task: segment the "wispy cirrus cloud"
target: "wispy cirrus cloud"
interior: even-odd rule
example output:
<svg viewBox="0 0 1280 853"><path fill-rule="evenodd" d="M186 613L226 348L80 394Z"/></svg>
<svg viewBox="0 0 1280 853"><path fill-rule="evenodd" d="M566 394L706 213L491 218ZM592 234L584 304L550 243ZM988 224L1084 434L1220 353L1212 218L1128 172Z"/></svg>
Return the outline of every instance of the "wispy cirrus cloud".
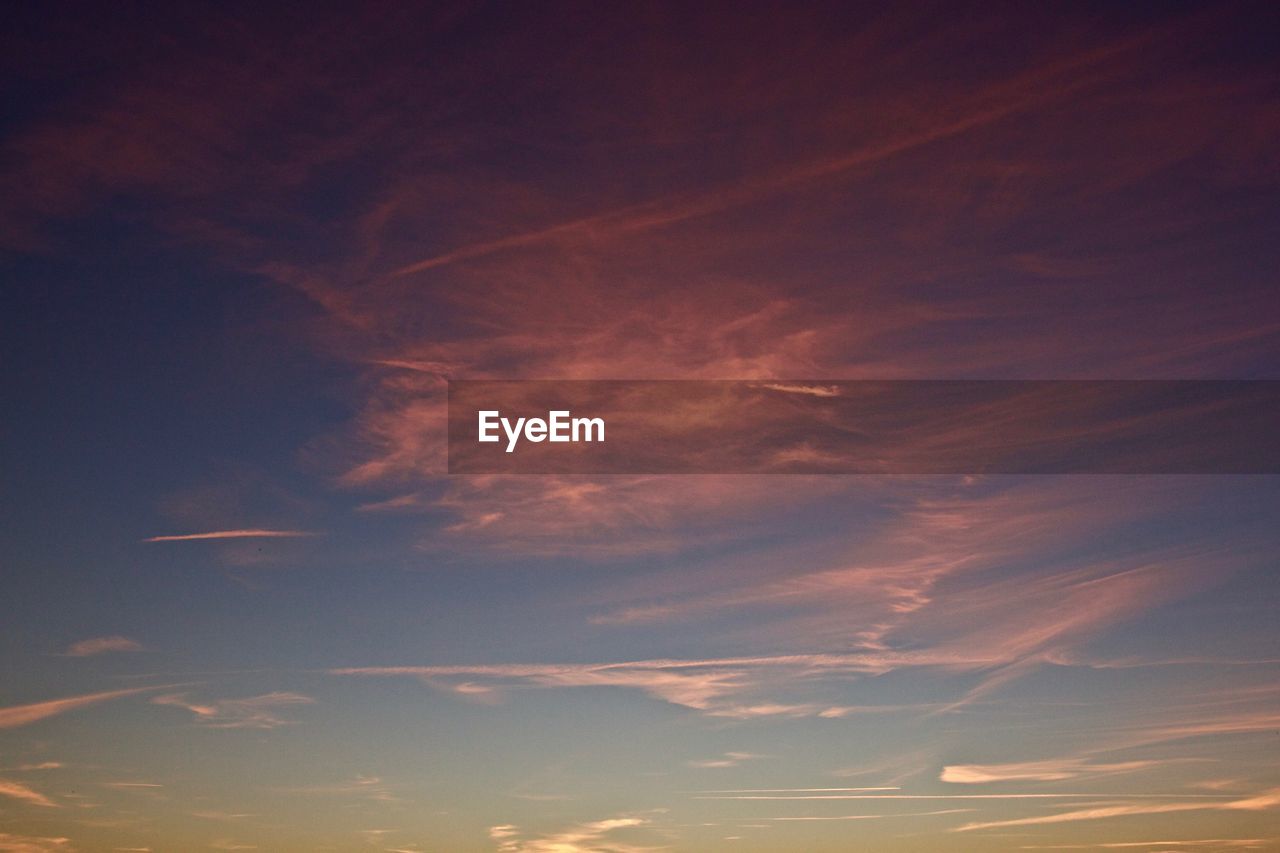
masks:
<svg viewBox="0 0 1280 853"><path fill-rule="evenodd" d="M787 394L795 394L819 397L830 397L839 396L841 392L837 386L831 385L788 383L771 382L773 383L761 383L759 387Z"/></svg>
<svg viewBox="0 0 1280 853"><path fill-rule="evenodd" d="M1225 570L1247 559L1247 549L1160 548L1109 561L1054 555L1056 549L1068 549L1073 529L1098 529L1097 514L1111 512L1108 502L1093 500L1073 518L1073 508L1085 493L1046 497L1044 490L1018 489L979 501L934 502L906 511L881 542L869 537L871 557L861 566L804 572L782 562L762 579L734 564L731 571L699 579L683 569L661 601L629 605L593 622L628 625L712 616L721 610L756 613L751 632L757 638L773 630L787 642L822 637L849 651L732 657L701 660L642 660L587 664L497 664L485 666L361 667L332 670L335 674L415 677L431 685L464 695L496 697L503 687L625 687L711 715L737 718L815 716L833 719L886 711L884 707L815 700L813 686L898 671L929 669L978 676L956 700L888 707L934 714L962 709L1045 666L1076 665L1066 652L1127 619L1221 581ZM1035 572L1009 572L1005 566L1033 558L1047 564ZM767 616L775 609L779 614L774 628ZM698 593L696 585L721 588Z"/></svg>
<svg viewBox="0 0 1280 853"><path fill-rule="evenodd" d="M1071 850L1096 849L1169 848L1197 847L1206 846L1227 849L1260 849L1276 839L1184 839L1134 842L1101 842L1089 844L1066 844L1020 845L1018 849L1033 850Z"/></svg>
<svg viewBox="0 0 1280 853"><path fill-rule="evenodd" d="M597 686L633 688L676 705L705 710L718 707L725 696L743 688L743 666L753 667L757 662L724 662L637 661L615 664L520 665L393 667L355 667L330 670L332 674L344 676L411 677L432 686L469 693L474 691L477 680L500 687L504 685L548 687L576 687Z"/></svg>
<svg viewBox="0 0 1280 853"><path fill-rule="evenodd" d="M439 545L490 550L500 553L551 556L577 555L598 558L618 558L650 553L678 552L691 542L731 541L742 534L735 526L743 519L767 514L776 498L776 483L768 477L723 476L613 476L605 478L570 477L466 476L451 480L447 492L430 504L433 509L449 513L453 518L437 538ZM793 478L788 492L798 505L842 490L835 478Z"/></svg>
<svg viewBox="0 0 1280 853"><path fill-rule="evenodd" d="M1127 748L1204 737L1262 732L1280 728L1280 713L1270 709L1237 711L1191 709L1174 709L1174 716L1182 718L1164 722L1157 721L1114 733L1114 748Z"/></svg>
<svg viewBox="0 0 1280 853"><path fill-rule="evenodd" d="M960 765L944 769L958 777L947 781L981 780L984 775L1002 776L1006 773L1040 775L1046 777L1059 774L1081 774L1140 771L1148 768L1136 766L1149 761L1155 766L1183 761L1192 763L1202 760L1193 749L1196 745L1220 739L1262 734L1280 728L1280 715L1273 709L1277 689L1270 685L1223 688L1208 696L1194 690L1168 697L1158 708L1144 708L1126 723L1101 725L1094 729L1077 753L1064 757L1003 765ZM1119 761L1100 757L1137 750L1149 754L1154 747L1164 747L1166 758ZM1209 778L1194 782L1195 786L1210 790L1240 789L1240 780ZM1266 671L1274 666L1272 661L1260 661L1255 664ZM1170 751L1179 746L1186 747L1182 759ZM1173 665L1162 660L1151 663L1157 667Z"/></svg>
<svg viewBox="0 0 1280 853"><path fill-rule="evenodd" d="M522 664L356 667L329 670L336 675L412 677L436 687L468 695L492 692L505 686L560 687L610 686L635 689L662 700L717 716L748 718L758 716L818 716L834 719L881 710L875 707L774 699L779 693L792 697L801 683L924 668L981 673L981 680L960 699L941 707L922 703L912 708L933 713L961 707L1053 660L1047 651L1081 639L1178 591L1185 578L1194 576L1198 558L1178 557L1167 562L1133 568L1097 566L975 586L965 594L951 593L944 617L894 623L894 634L884 631L861 651L691 660L647 660L586 664ZM1275 717L1251 715L1239 718L1214 717L1204 721L1135 732L1133 738L1162 739L1220 732L1255 730ZM881 637L897 634L913 638L912 647L899 649L884 643ZM1078 601L1079 607L1062 607L1062 601ZM964 617L970 607L981 617Z"/></svg>
<svg viewBox="0 0 1280 853"><path fill-rule="evenodd" d="M74 849L71 845L71 838L63 837L29 836L5 832L0 832L0 849L6 853L71 853Z"/></svg>
<svg viewBox="0 0 1280 853"><path fill-rule="evenodd" d="M885 522L860 532L856 546L847 557L782 552L749 561L739 558L689 565L663 575L612 583L588 618L593 625L623 629L666 624L711 625L752 614L751 631L739 639L752 645L807 651L816 645L881 653L887 669L906 665L892 655L895 648L927 649L942 662L984 671L982 680L956 703L938 703L937 709L964 707L1047 665L1085 665L1072 650L1141 613L1225 580L1225 571L1250 559L1246 544L1214 549L1162 545L1115 560L1082 559L1071 551L1082 536L1104 536L1126 524L1178 508L1178 499L1132 482L1105 494L1070 479L991 488L957 486L954 494L886 490L881 498L894 508ZM598 489L586 482L577 485L588 514ZM736 497L751 489L751 478L738 478ZM1041 565L1035 572L1009 570L1021 562ZM810 710L840 716L833 705ZM773 699L774 704L800 705L803 701ZM1062 607L1065 598L1079 606Z"/></svg>
<svg viewBox="0 0 1280 853"><path fill-rule="evenodd" d="M160 535L142 539L141 541L147 543L191 541L237 539L270 538L301 538L319 536L318 532L299 530L249 528L182 534Z"/></svg>
<svg viewBox="0 0 1280 853"><path fill-rule="evenodd" d="M82 640L72 644L63 654L70 657L88 657L106 653L142 651L143 646L136 641L120 635L112 635Z"/></svg>
<svg viewBox="0 0 1280 853"><path fill-rule="evenodd" d="M666 845L625 841L617 838L619 832L644 828L651 823L648 819L637 817L617 817L580 823L545 835L529 837L515 825L507 824L490 827L488 835L497 845L498 853L636 853L668 849Z"/></svg>
<svg viewBox="0 0 1280 853"><path fill-rule="evenodd" d="M1128 492L1113 482L1064 493L1041 482L983 501L939 483L919 488L813 478L442 478L444 376L749 378L794 401L822 394L822 377L1193 376L1270 369L1277 329L1270 233L1253 213L1275 195L1275 70L1244 50L1216 59L1223 19L1202 11L1148 28L1144 13L1102 11L1103 3L1058 19L1031 4L949 16L895 5L865 16L843 3L760 16L646 6L642 16L512 17L495 37L465 3L459 11L372 14L352 40L349 17L318 12L246 24L236 15L181 15L155 39L136 39L134 17L104 14L102 40L124 60L82 89L17 26L18 51L48 65L10 127L0 174L0 241L82 214L103 198L125 199L128 215L48 231L130 236L139 217L231 267L300 292L321 308L276 318L363 374L340 387L357 419L312 457L370 510L422 512L411 537L423 550L566 558L586 565L646 554L623 571L579 572L566 587L539 583L510 627L538 624L536 642L506 644L478 630L463 652L391 650L373 662L466 660L468 665L344 670L346 676L407 677L474 699L508 690L605 688L676 705L693 728L751 719L733 732L779 744L772 727L787 727L819 762L876 766L878 741L901 757L891 726L906 723L910 748L934 748L927 760L893 761L883 775L941 767L939 740L981 750L974 722L999 722L999 762L1037 735L1107 744L1156 744L1264 731L1275 722L1263 709L1202 708L1163 714L1156 683L1141 710L1076 731L997 702L1019 680L1116 639L1120 654L1163 646L1115 629L1219 581L1239 562L1231 552L1144 546L1141 533L1177 537L1182 520L1157 517L1163 487ZM147 542L262 545L316 514L236 509L175 517ZM310 699L292 693L224 700L171 687L159 701L209 726L272 728ZM951 749L944 774L1041 782L1124 767L1132 756L995 764ZM607 849L635 830L623 805L596 814L623 816L545 834L495 826L493 841L529 850ZM479 630L498 594L446 581L431 590ZM845 544L816 556L780 547L746 568L748 544L832 531ZM1111 711L1112 673L1075 670L1025 686L1047 694L1090 677L1083 693ZM330 574L314 621L343 633L346 585ZM81 706L71 701L0 711L12 726ZM823 512L860 491L872 498L819 531ZM973 422L911 441L964 443L982 424ZM482 766L459 759L421 772L464 778ZM332 786L357 799L384 786L362 779ZM402 595L374 630L396 634ZM602 664L574 664L601 634ZM252 655L259 636L225 638ZM717 565L691 565L717 549L730 551ZM853 526L860 512L896 522ZM210 618L236 602L210 597Z"/></svg>
<svg viewBox="0 0 1280 853"><path fill-rule="evenodd" d="M694 196L689 194L637 205L455 249L396 269L393 275L409 275L506 250L524 248L573 236L596 239L612 231L626 234L669 226L750 203L763 196L791 191L820 180L828 180L903 154L914 149L969 132L1027 110L1049 107L1055 102L1106 81L1114 74L1117 63L1126 64L1137 50L1149 49L1157 34L1149 32L1042 64L996 85L978 89L972 98L929 117L928 121L857 148L801 164L791 165Z"/></svg>
<svg viewBox="0 0 1280 853"><path fill-rule="evenodd" d="M1093 807L1054 814L1029 817L969 823L955 828L957 832L1024 826L1033 826L1071 822L1100 820L1118 817L1194 811L1265 811L1280 808L1280 789L1271 789L1252 796L1217 802L1206 802L1126 803Z"/></svg>
<svg viewBox="0 0 1280 853"><path fill-rule="evenodd" d="M354 779L333 784L319 784L277 789L283 793L319 796L349 797L355 799L387 803L402 802L402 799L395 794L390 784L380 777L371 775L357 774Z"/></svg>
<svg viewBox="0 0 1280 853"><path fill-rule="evenodd" d="M765 800L770 801L805 800L947 800L972 801L1101 799L1112 795L1097 793L1015 793L993 794L918 794L896 793L873 794L863 793L785 793L717 795L700 795L695 799L730 800ZM1219 795L1193 794L1129 794L1130 799L1174 799L1203 800L1219 797Z"/></svg>
<svg viewBox="0 0 1280 853"><path fill-rule="evenodd" d="M143 687L94 693L18 706L0 708L0 729L22 726L70 711L118 698L150 692L165 688L161 687Z"/></svg>
<svg viewBox="0 0 1280 853"><path fill-rule="evenodd" d="M1163 763L1157 760L1142 760L1110 763L1094 762L1081 758L1064 758L1064 759L992 765L946 765L939 776L941 781L962 784L973 784L1014 781L1057 781L1138 771L1148 769Z"/></svg>
<svg viewBox="0 0 1280 853"><path fill-rule="evenodd" d="M843 787L799 788L795 787L785 788L718 789L693 791L689 793L706 794L739 794L762 793L809 793L820 792L824 793L835 792L884 792L902 790L897 786L867 786L863 787Z"/></svg>
<svg viewBox="0 0 1280 853"><path fill-rule="evenodd" d="M687 766L698 769L720 769L738 766L745 762L768 757L748 752L727 752L715 758L691 760L686 762Z"/></svg>
<svg viewBox="0 0 1280 853"><path fill-rule="evenodd" d="M473 692L481 685L551 688L590 687L619 687L637 690L660 700L698 710L712 716L743 718L766 716L816 716L833 706L818 704L794 704L743 700L742 696L759 692L763 686L799 677L836 676L886 672L904 666L975 666L974 660L938 657L912 652L860 654L820 654L692 660L659 659L587 664L520 664L358 667L330 669L332 675L372 677L409 677L441 689Z"/></svg>
<svg viewBox="0 0 1280 853"><path fill-rule="evenodd" d="M659 659L601 663L456 665L347 667L328 670L333 675L346 676L415 678L426 685L467 696L478 694L489 696L512 687L556 688L613 687L632 689L669 703L694 709L711 716L741 719L761 717L822 717L834 719L881 710L811 702L780 702L767 700L768 692L793 691L797 682L812 684L825 678L842 680L861 675L879 675L897 670L924 667L962 671L983 669L1000 659L944 650L926 651L873 650L861 653L805 654L774 656L717 658L698 660Z"/></svg>
<svg viewBox="0 0 1280 853"><path fill-rule="evenodd" d="M923 812L845 815L821 816L788 816L763 818L766 820L780 822L837 821L849 821L883 819L910 818L938 816L965 813L971 811L970 809L943 809Z"/></svg>
<svg viewBox="0 0 1280 853"><path fill-rule="evenodd" d="M28 786L14 781L0 779L0 796L9 798L33 805L52 808L57 807L56 803Z"/></svg>
<svg viewBox="0 0 1280 853"><path fill-rule="evenodd" d="M315 699L298 693L278 691L256 696L234 699L218 699L200 703L189 700L186 694L168 694L151 699L152 704L182 708L192 713L198 725L214 728L233 729L273 729L295 722L278 716L278 709L293 706L313 704Z"/></svg>

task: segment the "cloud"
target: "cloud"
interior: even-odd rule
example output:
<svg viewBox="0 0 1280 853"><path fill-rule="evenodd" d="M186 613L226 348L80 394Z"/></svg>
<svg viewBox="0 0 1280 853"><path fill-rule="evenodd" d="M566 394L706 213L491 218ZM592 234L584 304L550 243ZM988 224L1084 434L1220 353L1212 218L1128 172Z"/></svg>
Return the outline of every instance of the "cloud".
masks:
<svg viewBox="0 0 1280 853"><path fill-rule="evenodd" d="M638 690L655 698L717 716L745 718L760 716L817 716L831 708L824 704L742 703L731 698L756 691L766 684L802 677L837 676L861 673L882 673L906 666L973 666L982 664L960 658L947 658L912 652L875 652L863 654L820 654L687 660L661 659L606 663L568 664L516 664L362 667L329 669L330 674L344 676L415 678L431 686L454 691L460 682L466 692L474 692L476 683L547 688L618 687Z"/></svg>
<svg viewBox="0 0 1280 853"><path fill-rule="evenodd" d="M709 624L726 615L752 614L751 638L792 646L859 647L891 654L893 647L928 649L957 663L966 659L988 672L965 701L972 702L1038 667L1057 654L1138 613L1217 581L1217 572L1244 559L1241 553L1195 553L1166 546L1111 562L1085 561L1070 552L1081 535L1097 536L1176 505L1177 501L1133 482L1104 496L1077 480L1040 480L1000 486L956 485L951 495L940 489L912 493L910 486L860 486L892 509L883 522L863 530L848 556L823 556L817 566L811 552L777 552L746 565L742 558L684 567L655 581L651 574L633 585L617 583L589 620L596 625L638 626L680 622ZM1020 562L1041 566L1035 571L1011 572ZM1079 603L1070 609L1059 605L1063 598Z"/></svg>
<svg viewBox="0 0 1280 853"><path fill-rule="evenodd" d="M748 752L725 752L721 757L709 759L692 760L685 763L688 767L701 769L714 769L736 767L744 762L768 757Z"/></svg>
<svg viewBox="0 0 1280 853"><path fill-rule="evenodd" d="M896 786L874 786L870 787L845 787L823 788L769 788L702 790L689 792L699 794L739 794L762 793L803 793L826 792L884 792L901 790Z"/></svg>
<svg viewBox="0 0 1280 853"><path fill-rule="evenodd" d="M766 794L699 796L694 799L721 800L876 800L1009 800L1100 799L1111 795L1099 793L1016 793L994 794L904 794L896 793L874 794L855 793L847 794ZM1175 795L1138 795L1127 795L1131 798L1148 798L1167 799L1180 797L1188 799L1202 799L1217 796L1197 794Z"/></svg>
<svg viewBox="0 0 1280 853"><path fill-rule="evenodd" d="M154 536L146 538L140 541L147 543L207 540L260 538L297 538L317 536L321 534L309 531L265 529L249 528L206 532L198 533Z"/></svg>
<svg viewBox="0 0 1280 853"><path fill-rule="evenodd" d="M151 789L164 787L162 783L119 781L101 783L106 787L117 789Z"/></svg>
<svg viewBox="0 0 1280 853"><path fill-rule="evenodd" d="M1142 842L1101 842L1089 844L1072 844L1020 845L1019 849L1054 850L1086 849L1166 848L1172 848L1194 846L1208 846L1233 849L1256 849L1262 847L1274 839L1182 839Z"/></svg>
<svg viewBox="0 0 1280 853"><path fill-rule="evenodd" d="M595 663L401 667L355 667L333 670L335 675L409 676L460 695L498 697L503 688L623 687L713 716L735 718L815 716L830 719L891 712L950 713L982 701L1045 666L1089 666L1088 661L1068 653L1130 618L1223 581L1234 567L1246 564L1255 548L1240 537L1231 546L1175 543L1128 549L1115 558L1083 557L1075 550L1082 536L1102 537L1126 524L1179 507L1179 498L1146 483L1122 483L1101 496L1086 483L1070 478L986 487L956 485L954 498L906 485L886 521L861 532L855 555L831 567L806 568L812 552L769 554L753 563L735 558L612 584L607 595L619 603L599 607L589 620L600 626L637 626L683 621L715 626L719 615L752 616L742 642L768 647L798 647L797 653L690 660L641 660ZM964 676L957 699L883 706L837 702L819 688L899 671L925 669ZM819 644L847 651L816 654L803 648ZM589 495L591 483L578 484Z"/></svg>
<svg viewBox="0 0 1280 853"><path fill-rule="evenodd" d="M837 386L831 385L820 385L788 383L761 383L759 387L788 394L795 394L819 397L830 397L839 396L841 392Z"/></svg>
<svg viewBox="0 0 1280 853"><path fill-rule="evenodd" d="M439 547L461 547L524 555L618 558L650 553L677 552L695 538L702 542L729 541L742 535L736 526L740 519L776 511L776 480L768 476L617 476L595 478L576 476L460 476L451 478L443 495L433 502L432 508L450 514L452 520L433 541ZM844 487L836 478L795 478L789 482L789 495L797 504L807 498L815 501Z"/></svg>
<svg viewBox="0 0 1280 853"><path fill-rule="evenodd" d="M1014 781L1056 781L1137 771L1160 765L1161 761L1147 760L1112 763L1095 763L1079 757L1052 760L994 765L947 765L941 773L940 780L944 782L967 784Z"/></svg>
<svg viewBox="0 0 1280 853"><path fill-rule="evenodd" d="M219 699L204 703L193 703L186 698L186 694L168 694L151 699L153 704L183 708L195 715L197 724L212 728L235 729L271 729L290 724L294 722L277 716L276 709L290 706L312 704L316 701L308 696L290 692L273 692L267 694L237 699Z"/></svg>
<svg viewBox="0 0 1280 853"><path fill-rule="evenodd" d="M1257 811L1270 810L1280 807L1280 788L1265 791L1250 797L1220 802L1192 802L1122 804L1094 807L1055 814L1004 820L968 823L951 831L968 831L1019 826L1043 825L1070 822L1100 820L1116 817L1210 810L1227 811Z"/></svg>
<svg viewBox="0 0 1280 853"><path fill-rule="evenodd" d="M284 793L325 796L349 796L359 799L380 802L398 802L402 801L380 777L360 774L350 781L337 784L304 786L277 789Z"/></svg>
<svg viewBox="0 0 1280 853"><path fill-rule="evenodd" d="M624 625L681 621L722 610L749 608L793 607L820 603L828 606L836 598L847 599L850 606L858 608L847 614L851 620L866 612L873 623L915 610L930 601L930 591L939 579L973 562L974 556L970 554L953 557L940 549L929 555L903 555L898 561L885 564L870 561L860 565L806 572L793 572L785 577L754 584L747 582L720 591L682 597L678 600L627 607L592 617L593 624Z"/></svg>
<svg viewBox="0 0 1280 853"><path fill-rule="evenodd" d="M1122 40L1054 62L1048 62L987 89L980 88L962 103L948 105L947 110L930 116L931 123L899 130L888 138L821 159L787 167L697 195L649 202L462 247L412 263L393 272L396 277L413 274L511 249L524 248L575 236L598 239L602 233L633 233L715 214L755 201L764 196L791 191L820 180L831 180L841 175L903 154L916 148L958 136L1033 108L1045 106L1108 79L1107 67L1125 55L1150 46L1151 35Z"/></svg>
<svg viewBox="0 0 1280 853"><path fill-rule="evenodd" d="M916 711L923 712L935 710L940 706L935 703L920 703L911 705L838 705L825 708L818 712L818 716L827 719L839 719L843 718L868 715L897 714Z"/></svg>
<svg viewBox="0 0 1280 853"><path fill-rule="evenodd" d="M649 820L636 817L617 817L597 821L580 823L564 829L538 837L527 837L522 834L518 827L510 824L493 826L489 830L489 837L496 842L499 853L637 853L663 849L667 847L629 843L609 837L618 832L641 828L650 824Z"/></svg>
<svg viewBox="0 0 1280 853"><path fill-rule="evenodd" d="M427 684L451 689L458 675L464 677L463 692L473 692L473 682L481 679L499 684L512 683L543 687L569 687L610 686L636 689L674 704L708 710L721 697L742 687L742 672L738 669L668 661L638 661L625 664L544 665L501 665L470 667L357 667L331 670L332 674L348 676L405 676L419 679Z"/></svg>
<svg viewBox="0 0 1280 853"><path fill-rule="evenodd" d="M781 386L822 388L819 377L1238 375L1274 345L1274 297L1248 207L1274 186L1274 72L1244 50L1223 68L1205 54L1222 31L1185 18L1149 33L1126 32L1102 45L1084 45L1115 19L1088 13L1045 27L1039 12L977 12L957 27L897 8L863 26L783 13L754 26L693 10L681 32L733 32L708 55L691 43L656 41L649 15L551 57L557 41L515 25L498 40L470 30L464 73L396 15L372 21L355 48L342 21L317 13L286 33L221 23L166 44L163 62L129 62L89 86L18 118L6 154L0 205L20 219L72 217L113 196L233 266L288 285L317 303L330 319L300 318L321 349L366 371L350 388L359 418L319 454L368 507L424 509L414 542L426 548L597 559L713 551L727 543L763 542L792 515L807 522L861 488L875 493L865 515L899 513L904 522L883 534L844 529L849 551L802 559L782 550L772 566L736 573L744 548L705 572L683 561L654 583L655 559L593 581L593 600L557 601L556 616L595 618L575 631L616 650L633 637L651 648L714 646L718 660L365 670L367 676L408 676L463 696L503 690L611 687L725 719L818 716L807 728L875 728L855 698L829 695L849 683L894 703L961 691L968 706L932 702L902 711L968 708L1163 602L1196 592L1232 562L1166 551L1103 561L1111 513L1122 523L1159 498L1093 485L1055 503L1041 486L1013 489L993 501L911 501L883 484L813 479L441 478L442 376L739 377ZM1133 740L1261 731L1268 717L1208 710L1191 720L1133 719ZM178 694L165 699L206 725L276 725L288 708ZM300 516L247 513L186 520L157 542L298 531L220 530L241 520ZM122 692L1 710L0 725L20 725ZM925 692L869 677L925 667L937 678ZM514 169L489 145L518 147L531 170ZM934 75L936 63L955 56L987 57ZM424 48L445 63L415 76ZM1164 63L1193 47L1175 76ZM298 120L323 102L324 122ZM1001 765L950 765L990 775ZM519 618L541 619L538 599Z"/></svg>
<svg viewBox="0 0 1280 853"><path fill-rule="evenodd" d="M829 821L843 821L893 818L907 818L956 814L969 812L971 809L945 809L923 812L914 812L864 815L808 816L771 817L765 820L784 822Z"/></svg>
<svg viewBox="0 0 1280 853"><path fill-rule="evenodd" d="M75 849L70 846L70 839L65 837L43 837L19 835L6 832L0 832L0 852L5 853L51 853L71 853Z"/></svg>
<svg viewBox="0 0 1280 853"><path fill-rule="evenodd" d="M72 644L64 654L71 657L87 657L112 652L129 652L142 650L142 645L135 641L119 635L112 635L83 640Z"/></svg>
<svg viewBox="0 0 1280 853"><path fill-rule="evenodd" d="M1024 773L1047 776L1059 774L1090 775L1097 771L1105 773L1145 769L1140 761L1105 762L1096 756L1139 749L1149 752L1152 746L1189 741L1190 756L1183 758L1147 759L1155 764L1203 760L1200 746L1195 741L1273 732L1280 727L1280 714L1274 710L1274 701L1280 690L1269 684L1259 685L1255 683L1233 688L1224 684L1209 693L1195 689L1195 679L1188 679L1186 695L1169 699L1122 724L1106 722L1094 727L1079 752L1072 756L1044 761L985 766L960 765L950 769L959 776L1003 775ZM1215 790L1228 790L1239 785L1241 780L1218 778L1194 781L1197 787ZM1153 665L1159 667L1174 665L1167 661L1154 661ZM1200 666L1204 661L1193 661L1189 666ZM1137 666L1131 662L1125 668ZM1082 660L1078 665L1088 667Z"/></svg>
<svg viewBox="0 0 1280 853"><path fill-rule="evenodd" d="M812 632L813 623L796 617L798 602L813 602L825 619L862 622L859 651L683 660L666 659L576 664L520 664L354 667L330 670L337 675L413 677L433 686L462 694L495 696L503 685L549 688L606 686L636 689L661 700L722 717L817 716L832 719L884 710L876 707L793 700L794 692L824 680L847 681L853 677L928 667L978 675L979 681L954 702L909 706L936 714L962 708L1038 668L1064 659L1055 653L1131 616L1222 578L1203 570L1205 556L1172 548L1162 560L1145 553L1137 564L1092 562L1085 566L991 578L975 572L982 551L967 550L965 557L937 556L899 565L815 573L733 592L710 593L714 603L788 605L788 632ZM1165 738L1257 727L1267 721L1250 717L1233 721L1221 719L1134 733L1132 737ZM944 599L935 604L932 589L940 578L973 578L953 585ZM698 611L697 597L669 607ZM1228 558L1214 556L1215 573L1229 566ZM1004 556L1020 553L1004 539ZM849 601L852 612L838 606Z"/></svg>
<svg viewBox="0 0 1280 853"><path fill-rule="evenodd" d="M57 807L56 803L27 786L17 782L0 779L0 796L7 797L31 804L46 807Z"/></svg>
<svg viewBox="0 0 1280 853"><path fill-rule="evenodd" d="M219 811L207 810L190 812L192 817L208 820L234 822L257 816L251 813L234 813Z"/></svg>
<svg viewBox="0 0 1280 853"><path fill-rule="evenodd" d="M1157 723L1133 727L1129 730L1119 732L1111 748L1128 748L1137 746L1202 737L1270 731L1280 728L1280 712L1269 710L1256 711L1207 713L1193 709L1184 713L1185 719L1163 724Z"/></svg>
<svg viewBox="0 0 1280 853"><path fill-rule="evenodd" d="M19 706L0 708L0 729L11 728L30 724L43 719L73 710L117 698L163 689L162 687L144 687L95 693Z"/></svg>

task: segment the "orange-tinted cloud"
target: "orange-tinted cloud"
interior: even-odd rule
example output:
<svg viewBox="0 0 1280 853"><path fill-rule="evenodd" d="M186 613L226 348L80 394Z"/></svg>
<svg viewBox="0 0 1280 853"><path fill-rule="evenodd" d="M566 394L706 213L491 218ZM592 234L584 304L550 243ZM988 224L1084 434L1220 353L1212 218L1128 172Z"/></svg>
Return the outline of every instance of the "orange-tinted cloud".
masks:
<svg viewBox="0 0 1280 853"><path fill-rule="evenodd" d="M316 701L310 697L295 693L279 691L261 695L236 699L218 699L203 703L190 702L184 694L168 694L151 699L152 704L183 708L194 714L198 724L212 728L239 729L271 729L290 724L292 721L280 717L275 709L291 706L312 704Z"/></svg>
<svg viewBox="0 0 1280 853"><path fill-rule="evenodd" d="M147 543L254 538L296 538L316 536L320 535L312 531L247 528L243 529L212 531L197 533L151 536L140 541Z"/></svg>
<svg viewBox="0 0 1280 853"><path fill-rule="evenodd" d="M0 832L0 849L10 853L59 853L68 853L74 849L70 846L71 840L66 837L30 836L5 832Z"/></svg>
<svg viewBox="0 0 1280 853"><path fill-rule="evenodd" d="M1016 763L996 765L949 765L943 768L940 779L945 782L967 784L1015 781L1058 781L1142 770L1158 765L1159 761L1145 760L1109 763L1093 762L1078 758Z"/></svg>
<svg viewBox="0 0 1280 853"><path fill-rule="evenodd" d="M14 781L0 779L0 796L7 797L23 802L44 807L57 807L56 803L25 785Z"/></svg>
<svg viewBox="0 0 1280 853"><path fill-rule="evenodd" d="M118 698L152 691L162 688L144 687L94 693L18 706L0 708L0 729L24 726L52 716Z"/></svg>
<svg viewBox="0 0 1280 853"><path fill-rule="evenodd" d="M1218 802L1130 804L1100 806L1048 815L983 822L973 822L958 827L953 831L967 831L1009 827L1053 824L1070 822L1100 820L1124 816L1162 814L1180 812L1217 810L1234 811L1244 810L1253 811L1273 810L1280 806L1280 789L1272 789L1250 797Z"/></svg>
<svg viewBox="0 0 1280 853"><path fill-rule="evenodd" d="M1230 849L1260 849L1275 839L1187 839L1129 842L1102 842L1090 844L1036 844L1020 845L1019 849L1036 850L1105 849L1162 848L1207 847Z"/></svg>
<svg viewBox="0 0 1280 853"><path fill-rule="evenodd" d="M501 853L596 853L639 853L646 850L664 849L647 844L629 843L617 837L619 831L644 827L650 823L648 819L637 817L616 817L602 820L580 823L542 836L527 836L516 826L507 824L490 827L488 836L497 843L497 850Z"/></svg>
<svg viewBox="0 0 1280 853"><path fill-rule="evenodd" d="M127 652L140 651L143 647L137 642L126 637L115 635L86 639L72 644L64 654L71 657L85 657L114 652Z"/></svg>

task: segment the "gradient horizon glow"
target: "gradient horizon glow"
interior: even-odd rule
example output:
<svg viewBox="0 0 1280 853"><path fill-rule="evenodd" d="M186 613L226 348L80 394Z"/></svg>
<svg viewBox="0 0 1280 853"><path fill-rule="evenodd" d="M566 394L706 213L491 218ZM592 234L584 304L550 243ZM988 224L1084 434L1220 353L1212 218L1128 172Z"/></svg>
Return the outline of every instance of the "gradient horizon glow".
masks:
<svg viewBox="0 0 1280 853"><path fill-rule="evenodd" d="M4 418L0 422L0 851L499 851L1180 851L1280 850L1280 478L1273 476L447 475L445 391L448 379L1280 379L1280 28L1269 4L454 4L35 5L10 11L5 28L0 214ZM929 438L953 446L971 436L960 423Z"/></svg>

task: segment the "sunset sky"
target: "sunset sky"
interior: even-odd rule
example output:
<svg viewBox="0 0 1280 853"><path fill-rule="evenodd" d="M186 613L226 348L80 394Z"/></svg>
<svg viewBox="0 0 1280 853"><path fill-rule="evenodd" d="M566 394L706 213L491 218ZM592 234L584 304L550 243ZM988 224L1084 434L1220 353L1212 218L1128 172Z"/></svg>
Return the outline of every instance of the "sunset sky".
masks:
<svg viewBox="0 0 1280 853"><path fill-rule="evenodd" d="M1280 476L1260 474L448 474L446 382L463 379L748 379L792 390L845 379L1280 379L1280 21L1270 3L436 3L29 4L7 12L0 55L0 354L0 852L205 850L556 853L666 851L1280 851ZM982 425L931 423L928 441L961 447ZM699 410L699 428L715 429L719 409ZM910 433L903 454L928 449Z"/></svg>

